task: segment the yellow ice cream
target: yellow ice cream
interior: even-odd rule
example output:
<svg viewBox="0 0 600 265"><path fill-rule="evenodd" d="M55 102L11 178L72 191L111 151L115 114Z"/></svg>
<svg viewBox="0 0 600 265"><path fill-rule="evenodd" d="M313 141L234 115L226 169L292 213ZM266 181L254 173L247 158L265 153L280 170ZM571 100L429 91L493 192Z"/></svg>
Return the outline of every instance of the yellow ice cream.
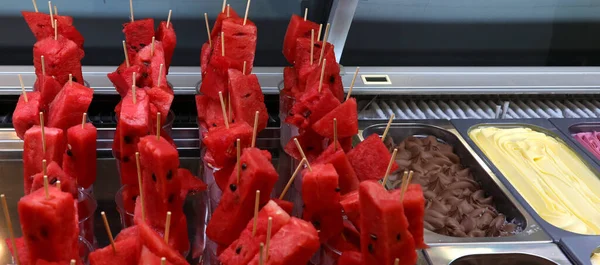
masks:
<svg viewBox="0 0 600 265"><path fill-rule="evenodd" d="M543 133L527 128L514 128L502 129L494 127L478 127L469 132L470 136L486 155L541 217L554 226L576 233L592 235L600 235L600 180L577 156L570 148L560 141Z"/></svg>

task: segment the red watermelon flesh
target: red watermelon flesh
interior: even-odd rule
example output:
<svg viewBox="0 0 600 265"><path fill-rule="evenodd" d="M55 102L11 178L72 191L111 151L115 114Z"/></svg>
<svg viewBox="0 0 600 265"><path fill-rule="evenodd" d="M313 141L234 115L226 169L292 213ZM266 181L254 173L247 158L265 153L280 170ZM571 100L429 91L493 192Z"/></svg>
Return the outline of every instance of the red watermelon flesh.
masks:
<svg viewBox="0 0 600 265"><path fill-rule="evenodd" d="M428 248L424 241L424 225L425 201L423 193L422 188L419 184L410 184L407 189L404 195L403 200L404 211L409 223L408 229L412 235L415 242L415 246L419 249L423 249ZM393 190L392 194L398 199L401 195L401 190Z"/></svg>
<svg viewBox="0 0 600 265"><path fill-rule="evenodd" d="M229 182L229 178L234 170L235 170L236 162L232 161L228 164L213 172L213 175L215 179L215 181L220 190L223 191L226 189Z"/></svg>
<svg viewBox="0 0 600 265"><path fill-rule="evenodd" d="M244 148L240 160L242 170L239 183L237 183L237 175L235 169L230 178L228 187L224 190L220 202L208 224L207 229L207 234L210 239L220 244L225 245L231 244L240 234L244 229L247 223L253 216L256 190L261 190L259 204L266 204L269 200L270 194L278 178L278 174L269 160L263 154L258 148Z"/></svg>
<svg viewBox="0 0 600 265"><path fill-rule="evenodd" d="M149 98L150 104L150 124L151 134L156 134L156 130L157 114L159 111L161 114L161 122L160 120L161 127L165 125L167 121L167 119L174 96L174 95L163 89L159 87L153 87L145 90Z"/></svg>
<svg viewBox="0 0 600 265"><path fill-rule="evenodd" d="M360 252L356 251L343 251L338 261L338 265L362 265L362 255Z"/></svg>
<svg viewBox="0 0 600 265"><path fill-rule="evenodd" d="M333 94L339 101L344 101L344 88L341 80L340 71L339 65L335 62L329 61L334 59L328 58L330 53L329 51L324 59L327 59L326 64L325 70L323 76L323 83L322 90L329 89ZM304 79L304 76L299 74L299 80L307 80L306 81L306 87L305 91L308 91L312 89L318 89L319 84L321 76L322 67L318 67L311 70L313 71L308 72L306 79Z"/></svg>
<svg viewBox="0 0 600 265"><path fill-rule="evenodd" d="M87 123L84 125L75 125L67 130L67 141L68 147L63 157L63 168L66 174L76 178L78 185L86 189L96 181L96 151L97 129L92 123Z"/></svg>
<svg viewBox="0 0 600 265"><path fill-rule="evenodd" d="M319 249L320 245L316 229L309 223L303 220L292 217L289 222L285 225L272 237L268 251L268 260L263 264L268 265L306 265L316 251ZM259 253L257 253L249 264L254 265L259 265Z"/></svg>
<svg viewBox="0 0 600 265"><path fill-rule="evenodd" d="M41 56L44 56L45 62L45 71L47 76L55 76L57 81L63 86L69 79L69 74L72 74L72 81L83 84L83 79L81 67L81 60L84 55L83 51L72 41L63 37L59 37L57 41L52 38L46 38L35 43L33 52L34 56L34 66L36 71L36 75L42 75Z"/></svg>
<svg viewBox="0 0 600 265"><path fill-rule="evenodd" d="M296 102L285 121L285 122L296 126L303 129L307 128L341 104L329 90L323 88L320 93L316 88L303 94Z"/></svg>
<svg viewBox="0 0 600 265"><path fill-rule="evenodd" d="M140 257L141 247L140 241L136 237L131 237L123 240L115 241L115 248L117 249L116 253L113 249L111 245L109 245L101 249L98 249L90 253L88 257L91 265L128 265L137 264Z"/></svg>
<svg viewBox="0 0 600 265"><path fill-rule="evenodd" d="M332 139L334 138L334 124L333 120L337 118L337 137L343 138L352 137L358 133L358 121L357 104L355 98L350 98L340 105L328 113L312 125L312 129L319 134L327 138Z"/></svg>
<svg viewBox="0 0 600 265"><path fill-rule="evenodd" d="M46 148L46 153L43 152L42 142L41 127L36 125L29 129L25 134L23 148L23 160L24 182L25 194L29 194L32 186L32 176L42 171L42 160L46 159L48 164L53 161L60 165L62 164L63 154L66 147L65 139L62 129L46 127L44 128Z"/></svg>
<svg viewBox="0 0 600 265"><path fill-rule="evenodd" d="M252 218L246 226L245 230L241 233L240 237L236 240L219 256L219 260L225 265L246 265L259 251L259 244L266 242L268 223L268 218L272 217L271 237L277 233L283 226L289 222L291 217L273 201L269 201L260 211L258 215L256 233L252 236L253 224L254 222Z"/></svg>
<svg viewBox="0 0 600 265"><path fill-rule="evenodd" d="M215 100L211 98L204 95L196 95L196 106L198 114L198 118L201 124L207 129L212 128L224 126L224 120L221 106L219 100ZM235 119L235 115L231 112L232 119Z"/></svg>
<svg viewBox="0 0 600 265"><path fill-rule="evenodd" d="M207 149L212 155L215 163L215 167L219 168L231 161L236 159L237 154L236 143L236 139L240 139L242 149L250 145L253 131L253 128L244 121L240 121L229 125L229 129L223 126L210 129L206 136L203 140L203 144L207 147Z"/></svg>
<svg viewBox="0 0 600 265"><path fill-rule="evenodd" d="M222 92L224 98L226 98L228 91L228 81L227 72L231 65L231 61L227 58L220 55L220 54L213 54L207 67L203 78L200 87L200 92L205 95L215 100L219 100L218 92Z"/></svg>
<svg viewBox="0 0 600 265"><path fill-rule="evenodd" d="M38 259L42 259L53 262L57 261L75 259L79 258L78 238L79 232L77 214L75 207L75 202L71 194L62 192L50 186L48 199L46 197L44 189L40 189L20 199L18 203L18 209L21 228L29 254L30 261L34 261Z"/></svg>
<svg viewBox="0 0 600 265"><path fill-rule="evenodd" d="M236 118L241 119L250 124L254 124L255 112L259 110L259 116L257 130L259 132L266 128L269 117L264 101L264 96L256 75L252 74L248 75L243 75L242 72L230 68L229 73L229 89L231 101L231 106Z"/></svg>
<svg viewBox="0 0 600 265"><path fill-rule="evenodd" d="M93 89L84 86L75 82L67 82L63 88L49 106L48 126L51 127L59 128L66 131L69 128L76 125L81 124L83 115L88 109L93 97Z"/></svg>
<svg viewBox="0 0 600 265"><path fill-rule="evenodd" d="M141 65L145 67L142 71L148 74L146 75L142 74L142 78L140 86L144 86L151 87L157 86L165 88L168 88L168 85L166 75L164 51L162 42L158 41L155 41L154 48L154 52L152 52L152 47L148 46L140 50L136 57L135 56L134 64ZM161 73L160 69L160 65L163 64L163 69ZM159 74L160 76L160 84L158 84Z"/></svg>
<svg viewBox="0 0 600 265"><path fill-rule="evenodd" d="M359 252L360 250L360 233L357 228L350 221L346 220L344 220L344 226L343 233L345 241L346 241L356 247Z"/></svg>
<svg viewBox="0 0 600 265"><path fill-rule="evenodd" d="M350 152L353 148L353 137L348 137L344 138L338 138L338 140L342 148L346 153Z"/></svg>
<svg viewBox="0 0 600 265"><path fill-rule="evenodd" d="M116 141L122 145L117 148L121 151L121 156L132 156L135 152L137 143L140 137L147 136L149 129L149 98L144 89L136 89L136 104L133 103L133 90L130 90L126 96L122 101L121 105L121 109L118 122L119 135L114 138L121 137Z"/></svg>
<svg viewBox="0 0 600 265"><path fill-rule="evenodd" d="M229 12L226 7L226 9L218 15L212 30L211 33L211 37L213 41L213 45L216 38L217 39L218 39L222 30L222 24L225 19L230 18L239 18L239 16L233 8L229 7Z"/></svg>
<svg viewBox="0 0 600 265"><path fill-rule="evenodd" d="M22 14L32 32L38 41L50 37L54 37L54 29L51 24L51 19L49 14L38 12L21 11ZM58 26L57 33L69 39L78 45L78 47L83 48L84 40L83 36L79 33L73 25L72 26L73 21L72 17L67 16L53 15L52 18L56 20Z"/></svg>
<svg viewBox="0 0 600 265"><path fill-rule="evenodd" d="M23 95L20 96L15 109L12 116L13 125L15 129L17 135L20 139L24 139L24 136L27 130L29 130L32 126L40 124L39 113L41 109L42 105L40 101L40 92L26 92L28 101L26 102Z"/></svg>
<svg viewBox="0 0 600 265"><path fill-rule="evenodd" d="M304 69L311 66L310 56L311 48L310 31L309 36L305 38L298 38L296 41L296 47L295 55L296 53L295 66L299 72L299 76L303 76L301 77L305 79L307 78L306 71L301 71ZM316 41L318 31L315 31L315 39L313 42L313 57L312 66L318 66L319 69L321 69L319 62L323 41ZM336 61L334 50L334 46L330 43L327 43L326 49L324 53L324 58L328 61L326 66ZM331 66L335 66L335 64Z"/></svg>
<svg viewBox="0 0 600 265"><path fill-rule="evenodd" d="M63 192L70 193L75 199L77 196L77 187L76 180L70 175L66 174L56 162L53 161L47 165L47 173L48 181L50 186L56 186L56 182L59 181L61 182L61 189ZM44 185L44 181L43 179L44 175L42 171L32 177L32 184L31 193L32 193L39 189L43 189Z"/></svg>
<svg viewBox="0 0 600 265"><path fill-rule="evenodd" d="M271 199L288 214L291 215L293 211L293 203L289 201L283 200L276 198Z"/></svg>
<svg viewBox="0 0 600 265"><path fill-rule="evenodd" d="M358 177L361 182L367 180L379 180L385 175L391 156L386 146L382 142L378 134L373 134L357 145L352 151L348 152L347 156ZM392 173L398 169L397 163L393 163L391 170Z"/></svg>
<svg viewBox="0 0 600 265"><path fill-rule="evenodd" d="M171 64L172 58L177 41L175 32L174 30L173 23L169 23L169 26L167 27L167 21L163 21L159 24L157 32L156 40L161 41L163 45L164 52L165 70L168 75L168 71Z"/></svg>
<svg viewBox="0 0 600 265"><path fill-rule="evenodd" d="M42 107L42 109L47 110L47 108L54 99L59 93L63 87L53 77L47 76L39 75L36 80L34 87L34 91L40 91L41 95L40 103Z"/></svg>
<svg viewBox="0 0 600 265"><path fill-rule="evenodd" d="M20 262L22 265L26 265L30 264L29 252L25 243L25 239L22 237L18 237L20 238L15 238L15 244L18 254ZM14 258L14 253L12 245L10 238L6 238L5 241L8 247L9 252L11 253Z"/></svg>
<svg viewBox="0 0 600 265"><path fill-rule="evenodd" d="M298 77L296 73L295 67L290 66L288 67L284 67L283 73L284 79L284 90L286 90L290 91L296 86L298 81Z"/></svg>
<svg viewBox="0 0 600 265"><path fill-rule="evenodd" d="M161 265L161 257L159 257L152 252L146 247L142 246L139 258L139 262L138 265ZM165 264L171 265L173 263L167 262Z"/></svg>
<svg viewBox="0 0 600 265"><path fill-rule="evenodd" d="M311 30L315 30L314 31L315 40L319 32L319 25L316 23L306 20L306 21L301 17L297 15L293 14L288 25L284 39L283 48L283 54L287 61L291 64L295 64L296 58L296 40L299 38L311 38Z"/></svg>
<svg viewBox="0 0 600 265"><path fill-rule="evenodd" d="M166 244L162 236L156 232L146 223L143 222L138 224L140 236L143 246L149 250L150 252L159 257L165 257L169 263L176 265L188 265L188 264L184 257L169 245ZM141 255L140 260L144 259L144 255Z"/></svg>
<svg viewBox="0 0 600 265"><path fill-rule="evenodd" d="M201 65L201 73L202 79L204 79L207 68L211 55L212 51L212 47L211 47L209 42L205 42L202 46L200 59Z"/></svg>
<svg viewBox="0 0 600 265"><path fill-rule="evenodd" d="M315 159L321 154L324 149L324 138L313 131L309 129L303 131L300 135L293 138L297 139L301 147L309 162L311 162ZM297 160L301 160L302 157L293 139L291 139L284 148L284 151L289 155Z"/></svg>
<svg viewBox="0 0 600 265"><path fill-rule="evenodd" d="M122 193L122 197L125 211L128 213L134 213L137 199L140 193L139 192L139 187L136 185L131 184L127 184L127 185L123 187ZM136 176L136 182L137 180L137 174Z"/></svg>
<svg viewBox="0 0 600 265"><path fill-rule="evenodd" d="M222 23L222 34L224 34L225 48L225 57L229 58L231 62L231 67L241 71L243 70L243 63L246 62L246 75L252 72L256 48L257 34L257 29L253 21L247 20L245 25L243 25L244 18L230 18L225 19ZM220 37L219 40L215 42L215 46L213 48L213 54L221 54L222 48Z"/></svg>
<svg viewBox="0 0 600 265"><path fill-rule="evenodd" d="M151 45L152 39L155 35L154 28L154 20L150 18L146 19L136 20L135 21L126 23L123 26L123 32L125 35L128 57L130 61L134 59L137 53L145 47Z"/></svg>
<svg viewBox="0 0 600 265"><path fill-rule="evenodd" d="M324 243L334 236L338 235L342 232L343 226L342 210L340 203L340 196L338 183L339 177L336 172L334 167L330 164L312 164L312 171L306 169L302 172L303 176L302 181L302 197L304 201L304 206L303 219L311 222L319 232L320 241Z"/></svg>
<svg viewBox="0 0 600 265"><path fill-rule="evenodd" d="M116 242L123 241L131 239L135 239L137 240L139 236L139 229L137 225L133 225L120 231L117 235L114 240Z"/></svg>
<svg viewBox="0 0 600 265"><path fill-rule="evenodd" d="M132 65L129 67L127 67L125 62L120 65L118 69L114 72L107 74L108 77L121 97L125 97L127 93L131 88L133 84L133 73L136 72L136 85L141 83L143 77L149 75L145 71L145 67L138 65Z"/></svg>
<svg viewBox="0 0 600 265"><path fill-rule="evenodd" d="M355 190L341 197L340 203L343 209L345 214L350 222L356 227L360 227L360 216L359 201L359 197L358 190Z"/></svg>
<svg viewBox="0 0 600 265"><path fill-rule="evenodd" d="M315 159L315 163L321 163L330 164L334 167L336 171L339 176L339 180L340 194L343 195L358 189L359 183L358 179L355 172L347 158L345 153L341 148L339 142L334 151L334 145L331 143L319 157Z"/></svg>
<svg viewBox="0 0 600 265"><path fill-rule="evenodd" d="M203 191L207 189L207 185L199 178L195 176L187 169L183 168L178 168L178 176L181 182L182 197L184 198L189 193L195 193Z"/></svg>
<svg viewBox="0 0 600 265"><path fill-rule="evenodd" d="M171 219L171 228L169 238L169 244L170 248L176 250L182 255L188 252L190 248L190 244L188 236L187 225L187 220L183 214L175 219ZM136 206L134 216L134 222L137 226L142 223L145 223L150 226L153 231L157 233L162 238L164 243L164 227L162 228L155 227L147 223L142 221L141 210L140 204L138 199L136 202ZM141 236L140 230L142 230L138 228L138 232Z"/></svg>
<svg viewBox="0 0 600 265"><path fill-rule="evenodd" d="M359 201L361 216L361 223L360 227L361 235L361 250L364 264L373 264L392 265L397 257L400 259L400 264L412 265L416 264L417 258L415 246L413 238L408 229L408 222L404 212L403 206L398 197L390 193L377 182L373 181L365 181L361 183L359 190Z"/></svg>

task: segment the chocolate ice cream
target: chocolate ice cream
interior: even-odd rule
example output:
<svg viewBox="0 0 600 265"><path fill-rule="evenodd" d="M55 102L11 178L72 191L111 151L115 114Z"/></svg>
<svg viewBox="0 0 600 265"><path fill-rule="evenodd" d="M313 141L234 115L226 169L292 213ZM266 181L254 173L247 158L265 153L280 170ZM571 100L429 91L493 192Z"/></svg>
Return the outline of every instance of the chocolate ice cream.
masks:
<svg viewBox="0 0 600 265"><path fill-rule="evenodd" d="M434 136L423 138L409 137L396 146L398 150L396 161L400 167L400 171L413 170L414 174L411 183L417 183L422 186L426 200L426 210L424 224L426 229L444 235L460 237L488 237L509 236L519 232L519 227L513 223L507 221L506 216L496 210L492 197L486 197L484 191L473 177L469 169L461 165L460 159L453 151L452 146L438 141ZM395 187L400 187L400 179L391 184ZM392 150L393 144L389 144Z"/></svg>

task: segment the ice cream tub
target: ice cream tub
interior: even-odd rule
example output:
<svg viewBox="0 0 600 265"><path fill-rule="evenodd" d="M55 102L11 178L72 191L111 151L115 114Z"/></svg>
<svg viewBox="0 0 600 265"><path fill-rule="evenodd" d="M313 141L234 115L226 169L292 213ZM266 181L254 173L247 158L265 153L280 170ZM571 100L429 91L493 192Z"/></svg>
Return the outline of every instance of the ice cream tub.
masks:
<svg viewBox="0 0 600 265"><path fill-rule="evenodd" d="M588 157L577 152L551 122L545 119L521 119L508 122L500 120L455 120L451 121L463 137L473 149L488 165L513 195L550 236L556 242L565 237L580 236L597 237L600 233L598 227L600 220L600 183L598 166Z"/></svg>
<svg viewBox="0 0 600 265"><path fill-rule="evenodd" d="M568 256L572 260L573 264L582 265L596 265L600 264L600 238L596 237L565 237L560 240L559 245Z"/></svg>
<svg viewBox="0 0 600 265"><path fill-rule="evenodd" d="M462 265L483 264L506 265L520 264L535 265L554 265L558 264L563 265L572 264L556 244L548 243L542 244L491 244L483 246L444 246L432 247L425 250L429 263L433 265Z"/></svg>
<svg viewBox="0 0 600 265"><path fill-rule="evenodd" d="M593 160L596 164L600 165L600 139L600 119L592 118L577 118L555 119L550 119L550 121L569 141L569 143L577 147L580 152L584 153Z"/></svg>
<svg viewBox="0 0 600 265"><path fill-rule="evenodd" d="M425 228L425 243L431 246L458 244L521 243L530 242L547 243L552 242L550 238L505 187L496 176L473 151L456 131L450 122L445 119L436 122L420 123L392 123L385 141L390 149L398 148L396 159L401 171L413 170L415 174L411 182L419 184L423 187L426 201ZM381 123L369 126L363 130L361 136L365 138L375 133L380 135L384 132L386 124ZM388 188L392 188L401 178L398 171L389 176ZM419 141L429 142L430 146L421 149ZM420 165L413 161L423 161Z"/></svg>

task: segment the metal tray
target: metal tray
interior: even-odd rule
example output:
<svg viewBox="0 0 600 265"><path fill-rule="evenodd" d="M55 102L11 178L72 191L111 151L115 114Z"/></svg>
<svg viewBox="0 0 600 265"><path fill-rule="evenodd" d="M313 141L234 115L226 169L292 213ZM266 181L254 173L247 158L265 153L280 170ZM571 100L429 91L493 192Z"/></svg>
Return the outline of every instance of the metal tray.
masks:
<svg viewBox="0 0 600 265"><path fill-rule="evenodd" d="M531 265L539 265L572 264L566 256L561 251L557 245L549 243L543 244L518 244L512 245L502 244L482 246L451 246L433 247L426 250L425 251L431 265L485 265L489 264L502 265L524 264Z"/></svg>
<svg viewBox="0 0 600 265"><path fill-rule="evenodd" d="M487 244L491 242L499 243L520 242L550 242L550 238L544 233L540 227L518 202L510 194L497 178L473 152L459 135L449 121L445 120L440 120L431 124L415 123L393 123L390 128L388 134L397 144L409 136L418 136L431 135L454 147L454 151L460 158L463 165L469 167L476 181L479 182L486 192L486 195L493 195L497 210L507 215L508 220L516 219L521 224L522 232L511 236L503 237L490 237L468 238L456 237L441 235L425 229L425 242L430 246L451 244L470 243L476 243ZM380 123L368 127L363 130L362 136L366 137L374 133L382 134L385 129L386 125Z"/></svg>
<svg viewBox="0 0 600 265"><path fill-rule="evenodd" d="M600 161L592 152L588 151L586 147L577 141L572 135L578 133L583 132L600 131L600 119L592 118L579 118L559 119L551 118L550 121L565 137L571 144L578 147L579 151L586 154L593 161L600 166Z"/></svg>
<svg viewBox="0 0 600 265"><path fill-rule="evenodd" d="M592 252L600 253L600 237L567 237L560 240L559 244L566 254L570 257L574 264L583 265L591 265L590 257Z"/></svg>
<svg viewBox="0 0 600 265"><path fill-rule="evenodd" d="M491 126L505 128L526 127L544 133L561 141L572 149L577 154L579 158L596 176L600 176L600 167L588 157L579 153L577 149L572 146L551 122L545 119L517 119L509 121L483 119L481 120L452 120L451 122L462 136L473 149L490 167L493 171L516 198L551 237L554 242L558 242L561 238L577 236L586 237L599 237L592 235L583 235L567 231L559 228L547 222L540 217L500 171L469 136L468 134L471 129L480 126Z"/></svg>

